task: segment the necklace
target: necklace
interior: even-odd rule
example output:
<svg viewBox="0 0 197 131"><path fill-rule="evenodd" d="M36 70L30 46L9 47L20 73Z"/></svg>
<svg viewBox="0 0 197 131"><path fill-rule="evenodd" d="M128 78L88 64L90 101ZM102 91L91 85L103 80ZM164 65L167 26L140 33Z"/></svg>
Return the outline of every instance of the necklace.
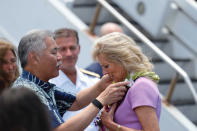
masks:
<svg viewBox="0 0 197 131"><path fill-rule="evenodd" d="M152 80L156 83L158 83L160 79L158 75L154 72L145 71L141 71L139 72L135 72L132 76L132 80L134 81L140 77L147 77Z"/></svg>

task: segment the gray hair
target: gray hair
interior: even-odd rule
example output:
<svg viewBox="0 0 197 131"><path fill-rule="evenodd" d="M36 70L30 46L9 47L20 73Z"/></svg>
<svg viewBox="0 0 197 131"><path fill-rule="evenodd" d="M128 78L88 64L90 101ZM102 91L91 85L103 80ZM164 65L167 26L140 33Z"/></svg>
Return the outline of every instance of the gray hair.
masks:
<svg viewBox="0 0 197 131"><path fill-rule="evenodd" d="M53 32L52 32L48 30L33 30L29 32L20 40L20 42L18 48L18 53L22 68L24 68L27 64L28 58L28 54L32 51L33 51L41 55L43 50L46 48L45 41L46 38L49 37L54 38L54 36Z"/></svg>

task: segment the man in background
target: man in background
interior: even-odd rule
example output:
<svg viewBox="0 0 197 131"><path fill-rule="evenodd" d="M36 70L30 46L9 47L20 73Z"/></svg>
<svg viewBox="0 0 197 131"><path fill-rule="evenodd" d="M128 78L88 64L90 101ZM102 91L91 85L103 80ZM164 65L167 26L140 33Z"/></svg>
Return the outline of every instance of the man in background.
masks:
<svg viewBox="0 0 197 131"><path fill-rule="evenodd" d="M114 32L123 32L123 30L121 26L115 23L110 22L103 24L101 27L100 32L100 36L101 36Z"/></svg>
<svg viewBox="0 0 197 131"><path fill-rule="evenodd" d="M62 61L61 70L59 70L59 76L55 77L49 81L55 84L66 92L68 92L76 96L77 93L82 90L91 86L96 83L99 79L99 75L93 72L88 71L83 69L78 69L80 68L76 65L80 51L80 46L79 42L78 33L74 30L73 29L61 28L62 29L57 29L55 32L55 40L57 44L59 47L59 51L62 56ZM68 111L65 113L61 115L63 115L63 119L66 121L71 117L75 115L81 111ZM98 130L98 126L95 126L94 119L91 124L84 130L87 131L94 131Z"/></svg>

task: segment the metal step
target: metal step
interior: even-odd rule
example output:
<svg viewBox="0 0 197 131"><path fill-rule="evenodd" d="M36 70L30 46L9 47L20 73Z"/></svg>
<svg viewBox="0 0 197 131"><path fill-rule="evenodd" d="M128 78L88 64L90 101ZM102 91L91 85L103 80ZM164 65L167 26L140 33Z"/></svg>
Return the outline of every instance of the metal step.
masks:
<svg viewBox="0 0 197 131"><path fill-rule="evenodd" d="M86 4L91 5L96 5L97 4L97 0L74 0L73 6L74 4L75 6L78 5L86 5L84 4L88 5Z"/></svg>
<svg viewBox="0 0 197 131"><path fill-rule="evenodd" d="M153 36L155 37L159 37L163 35L162 28L164 24L166 15L168 12L168 8L169 0L160 1L156 0L153 0L150 2L146 0L140 0L142 1L136 0L116 0L112 0L112 1L120 6L124 11L128 13L128 15L135 19L141 26Z"/></svg>
<svg viewBox="0 0 197 131"><path fill-rule="evenodd" d="M181 42L176 39L177 38L172 37L164 38L160 38L156 39L149 37L150 40L160 49L171 58L175 60L179 60L183 59L184 62L186 59L190 59L191 60L196 58L191 54L191 52L187 50L186 50L184 46L179 44ZM158 57L156 53L152 51L152 49L144 44L140 42L137 43L142 47L144 53L150 57L156 59L160 59L162 58ZM135 37L134 35L134 39L138 39Z"/></svg>
<svg viewBox="0 0 197 131"><path fill-rule="evenodd" d="M176 71L169 66L168 64L161 62L156 62L154 63L155 67L155 72L157 72L161 79L161 80L165 80L168 79L166 80L172 79L175 75ZM182 61L180 60L181 61L176 61L177 64L185 70L185 72L187 72L190 77L190 78L195 79L197 79L197 61L187 60Z"/></svg>
<svg viewBox="0 0 197 131"><path fill-rule="evenodd" d="M86 0L78 1L80 0L75 0L75 1L70 9L83 21L88 25L90 25L91 24L96 11L96 4L95 0L91 1ZM95 31L94 31L96 35L99 35L99 31L101 26L102 25L107 22L113 22L119 24L123 29L125 34L131 35L132 33L123 25L110 13L104 8L101 8L101 12L100 13L96 24ZM123 10L119 8L120 7L113 2L109 1L108 1L112 6L126 18L138 28L141 28L138 24L129 17ZM142 28L141 30L143 30Z"/></svg>
<svg viewBox="0 0 197 131"><path fill-rule="evenodd" d="M195 105L186 105L176 106L182 113L196 125L197 125L197 116L196 118L197 112L197 104L193 104Z"/></svg>
<svg viewBox="0 0 197 131"><path fill-rule="evenodd" d="M94 17L94 15L96 11L96 6L90 6L84 7L85 6L81 7L73 7L72 11L83 21L88 25L91 23ZM102 8L98 19L97 23L101 25L102 24L109 21L114 22L118 22L116 18L113 16L107 11L105 10L107 9Z"/></svg>
<svg viewBox="0 0 197 131"><path fill-rule="evenodd" d="M75 0L73 4L72 5L72 11L82 19L80 20L83 20L88 26L91 23L95 13L97 4L97 0ZM102 24L109 21L114 22L118 22L116 18L107 11L106 10L105 8L101 8L101 10L98 21L97 20L97 24ZM117 5L110 1L108 1L114 8L120 12L121 12L120 8Z"/></svg>
<svg viewBox="0 0 197 131"><path fill-rule="evenodd" d="M176 84L174 91L172 95L171 102L173 105L177 105L190 104L194 104L194 99L189 89L185 83L184 82L180 82ZM163 94L163 96L166 96L168 92L170 86L169 82L167 83L159 83L158 88L161 94ZM197 92L197 81L193 83L195 89Z"/></svg>

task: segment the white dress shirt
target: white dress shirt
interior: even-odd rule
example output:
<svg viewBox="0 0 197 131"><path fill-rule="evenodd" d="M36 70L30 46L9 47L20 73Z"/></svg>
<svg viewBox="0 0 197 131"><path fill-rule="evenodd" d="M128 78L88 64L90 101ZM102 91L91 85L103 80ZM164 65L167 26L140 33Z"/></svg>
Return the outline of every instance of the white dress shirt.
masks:
<svg viewBox="0 0 197 131"><path fill-rule="evenodd" d="M50 82L56 84L56 86L60 88L66 92L70 93L76 96L77 93L83 89L88 88L95 84L99 79L99 78L86 74L81 72L79 68L76 66L77 73L76 86L60 69L59 72L59 76L56 77L50 80ZM66 112L63 116L64 121L68 120L71 117L75 115L81 111L82 109L78 111L66 111ZM95 126L95 122L94 124L95 118L85 130L86 131L98 131L99 129L99 127L97 126Z"/></svg>

